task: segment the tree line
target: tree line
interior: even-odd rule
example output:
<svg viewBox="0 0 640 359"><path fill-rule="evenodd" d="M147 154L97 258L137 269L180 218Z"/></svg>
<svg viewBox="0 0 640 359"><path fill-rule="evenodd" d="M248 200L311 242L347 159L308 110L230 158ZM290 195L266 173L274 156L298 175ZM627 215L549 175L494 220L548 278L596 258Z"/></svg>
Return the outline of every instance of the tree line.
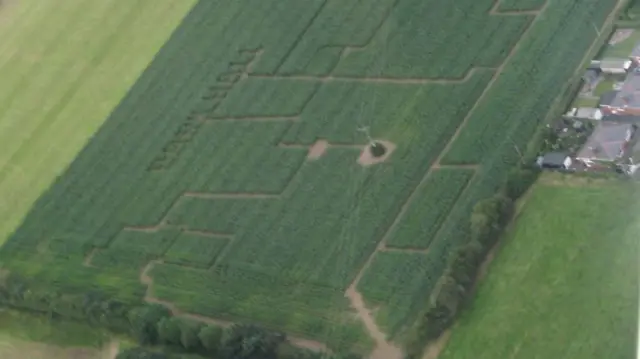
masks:
<svg viewBox="0 0 640 359"><path fill-rule="evenodd" d="M194 353L206 358L225 359L360 359L360 356L350 354L344 355L315 352L295 347L288 340L284 333L268 330L256 325L238 324L225 328L175 316L163 305L152 303L126 303L112 298L98 291L91 291L84 293L62 293L52 289L49 285L40 285L16 274L10 273L0 284L0 305L46 315L52 318L60 318L84 322L94 326L108 329L112 332L130 334L141 346L126 350L119 355L117 359L172 359L176 357L158 350L150 350L149 347L168 349L168 353Z"/></svg>

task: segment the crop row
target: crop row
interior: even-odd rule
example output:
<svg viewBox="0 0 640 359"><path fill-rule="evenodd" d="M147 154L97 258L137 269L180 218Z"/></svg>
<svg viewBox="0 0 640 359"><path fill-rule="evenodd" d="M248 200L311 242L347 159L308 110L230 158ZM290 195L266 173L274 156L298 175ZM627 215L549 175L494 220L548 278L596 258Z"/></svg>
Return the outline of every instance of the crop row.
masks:
<svg viewBox="0 0 640 359"><path fill-rule="evenodd" d="M188 233L182 233L165 254L163 258L168 262L179 263L196 267L202 267L206 268L210 266L227 244L227 239L221 238L209 237Z"/></svg>
<svg viewBox="0 0 640 359"><path fill-rule="evenodd" d="M437 231L446 218L451 209L475 172L474 170L456 169L439 169L430 174L428 178L416 191L402 219L395 228L386 242L387 246L394 247L415 248L426 249L433 239Z"/></svg>
<svg viewBox="0 0 640 359"><path fill-rule="evenodd" d="M436 263L423 253L397 252L378 252L359 283L358 288L369 307L379 308L375 314L376 322L382 326L391 338L396 337L407 323L411 323L421 308L424 301L430 294L441 274Z"/></svg>
<svg viewBox="0 0 640 359"><path fill-rule="evenodd" d="M355 76L414 77L425 78L462 78L472 67L498 67L516 43L531 20L532 16L490 16L489 12L495 0L480 0L439 2L419 0L406 0L398 2L388 17L387 21L373 39L371 45L362 50L358 49L348 53L336 68L336 74Z"/></svg>

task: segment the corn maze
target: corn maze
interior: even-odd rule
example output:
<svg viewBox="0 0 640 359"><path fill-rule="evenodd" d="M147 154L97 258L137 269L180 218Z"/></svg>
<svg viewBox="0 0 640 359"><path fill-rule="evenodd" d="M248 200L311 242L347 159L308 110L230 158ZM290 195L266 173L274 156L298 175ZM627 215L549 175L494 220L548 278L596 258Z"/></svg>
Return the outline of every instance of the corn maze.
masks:
<svg viewBox="0 0 640 359"><path fill-rule="evenodd" d="M415 318L443 270L448 251L466 240L468 216L474 203L491 195L501 184L508 169L519 159L512 146L526 143L584 57L596 36L592 24L603 25L616 0L421 0L202 0L197 4L76 160L34 207L24 222L0 251L3 267L70 291L99 290L126 301L157 300L196 315L236 322L255 322L340 349L400 356L392 343ZM367 135L394 145L383 162L366 166L358 160L370 143Z"/></svg>

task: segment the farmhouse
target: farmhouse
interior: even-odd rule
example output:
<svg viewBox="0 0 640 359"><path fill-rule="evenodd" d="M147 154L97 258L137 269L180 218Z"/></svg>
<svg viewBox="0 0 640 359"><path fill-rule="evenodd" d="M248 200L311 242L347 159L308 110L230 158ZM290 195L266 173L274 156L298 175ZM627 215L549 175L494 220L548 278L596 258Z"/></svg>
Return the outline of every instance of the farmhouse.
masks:
<svg viewBox="0 0 640 359"><path fill-rule="evenodd" d="M600 165L613 165L624 159L628 155L629 149L635 145L632 141L635 141L634 137L637 127L635 124L625 123L603 122L596 127L592 134L575 158L589 168Z"/></svg>
<svg viewBox="0 0 640 359"><path fill-rule="evenodd" d="M609 114L626 115L632 114L635 115L640 115L640 72L636 69L628 74L620 90L615 93L615 97L611 99L608 97L601 100L600 108L605 115ZM606 95L610 97L614 95Z"/></svg>

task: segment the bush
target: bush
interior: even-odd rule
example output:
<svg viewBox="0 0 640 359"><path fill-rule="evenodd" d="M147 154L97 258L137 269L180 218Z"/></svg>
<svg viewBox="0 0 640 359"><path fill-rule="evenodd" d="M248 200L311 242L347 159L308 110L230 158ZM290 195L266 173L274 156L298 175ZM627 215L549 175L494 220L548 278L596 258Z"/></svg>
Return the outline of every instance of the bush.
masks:
<svg viewBox="0 0 640 359"><path fill-rule="evenodd" d="M536 180L538 176L540 171L536 169L528 168L516 168L510 172L507 178L505 185L505 192L506 196L515 201L521 197L529 188Z"/></svg>
<svg viewBox="0 0 640 359"><path fill-rule="evenodd" d="M381 143L377 142L375 142L371 144L369 148L370 152L373 157L381 157L385 155L387 151L386 147Z"/></svg>
<svg viewBox="0 0 640 359"><path fill-rule="evenodd" d="M483 245L487 249L492 247L498 239L501 231L511 218L514 209L514 205L511 199L501 195L496 195L487 199L478 202L474 207L472 212L470 221L471 235L472 239L477 241Z"/></svg>
<svg viewBox="0 0 640 359"><path fill-rule="evenodd" d="M209 354L217 354L220 349L220 345L223 333L223 329L217 326L209 325L201 328L198 334L199 339L201 344L204 348Z"/></svg>
<svg viewBox="0 0 640 359"><path fill-rule="evenodd" d="M256 326L239 324L231 327L224 332L221 344L221 353L223 359L276 359L278 348L287 338L284 334L270 332Z"/></svg>
<svg viewBox="0 0 640 359"><path fill-rule="evenodd" d="M189 320L182 320L179 325L180 329L180 342L185 350L189 352L193 352L199 350L201 347L201 343L199 337L200 330L202 329L203 325L202 323Z"/></svg>
<svg viewBox="0 0 640 359"><path fill-rule="evenodd" d="M164 344L175 345L181 345L181 333L180 322L178 318L172 317L166 317L162 318L158 324L158 333L159 341Z"/></svg>
<svg viewBox="0 0 640 359"><path fill-rule="evenodd" d="M142 344L154 344L158 342L158 326L161 320L170 316L168 309L161 305L157 304L147 304L133 309L128 315L131 328L131 333L135 339Z"/></svg>
<svg viewBox="0 0 640 359"><path fill-rule="evenodd" d="M446 275L450 276L454 280L466 290L467 290L474 284L478 269L483 261L486 250L480 243L474 240L454 251L450 257L447 268L448 268Z"/></svg>

